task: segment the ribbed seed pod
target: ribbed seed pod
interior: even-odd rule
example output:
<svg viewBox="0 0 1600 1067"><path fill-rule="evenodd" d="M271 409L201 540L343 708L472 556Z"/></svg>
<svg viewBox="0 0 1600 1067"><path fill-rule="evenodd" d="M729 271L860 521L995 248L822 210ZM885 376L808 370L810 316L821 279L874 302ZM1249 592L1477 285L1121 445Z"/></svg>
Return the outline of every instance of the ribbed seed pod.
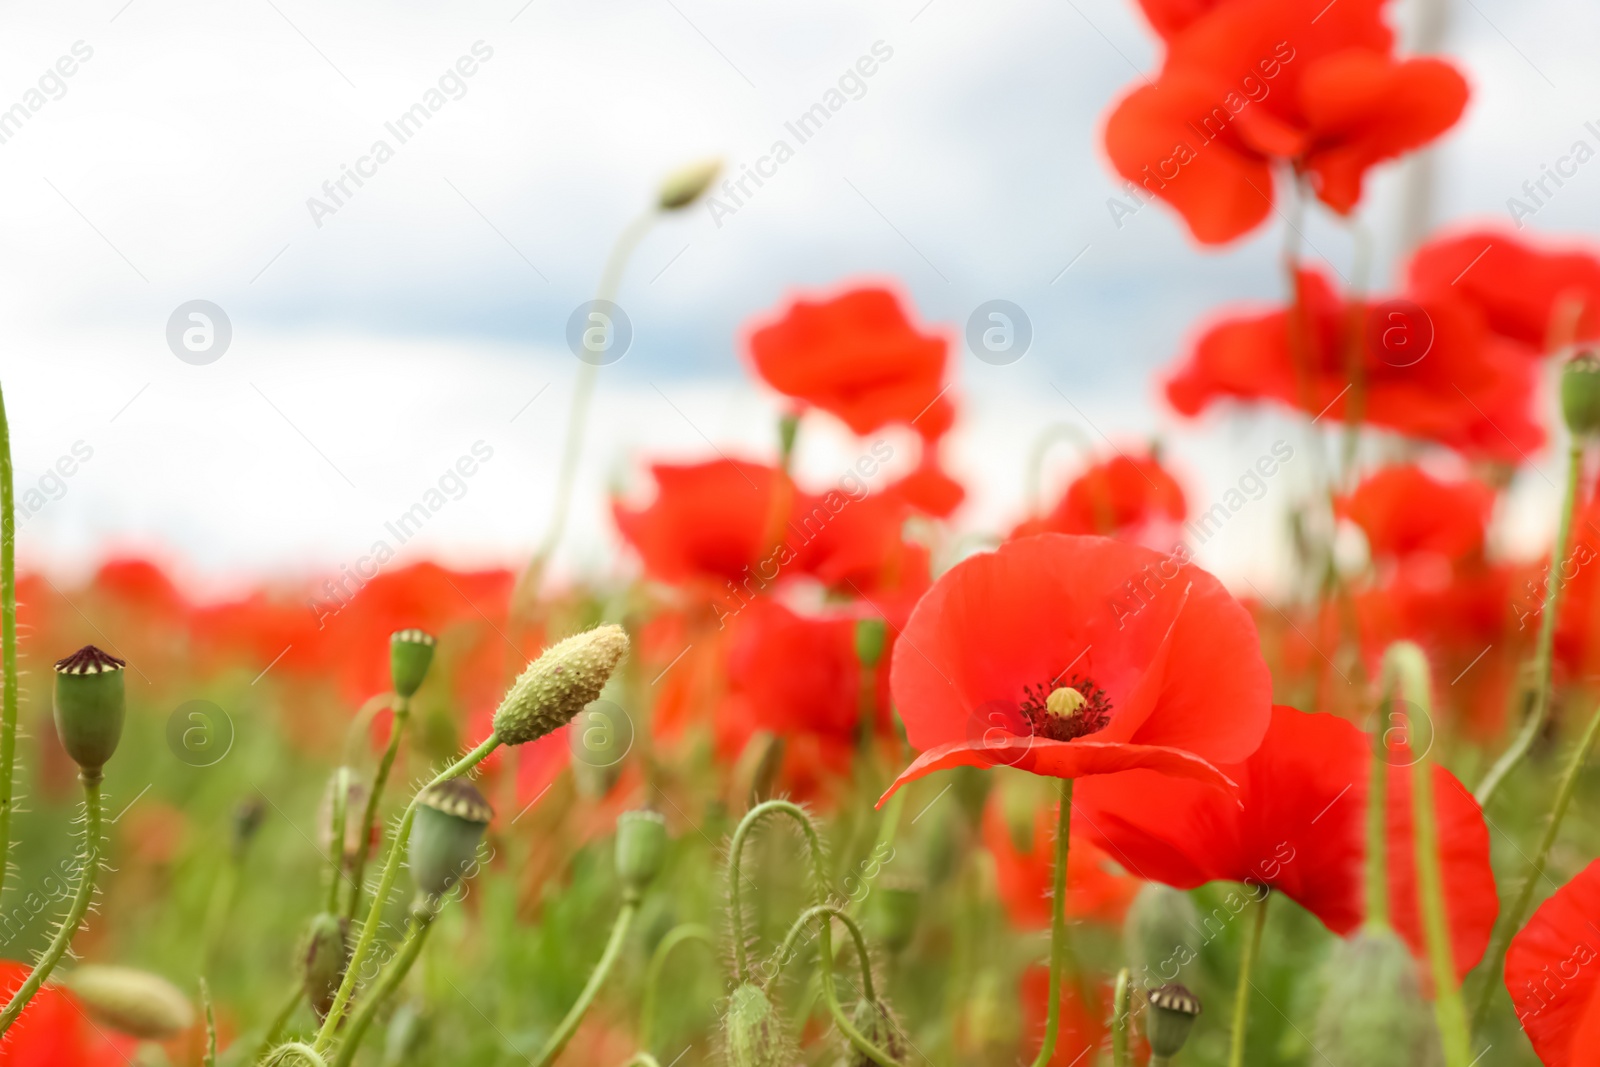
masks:
<svg viewBox="0 0 1600 1067"><path fill-rule="evenodd" d="M87 778L97 779L119 744L125 715L125 661L91 645L87 645L55 663L54 721L63 747Z"/></svg>
<svg viewBox="0 0 1600 1067"><path fill-rule="evenodd" d="M1570 432L1575 436L1593 436L1600 433L1600 356L1591 351L1584 351L1568 362L1562 372L1560 394L1563 417Z"/></svg>
<svg viewBox="0 0 1600 1067"><path fill-rule="evenodd" d="M1406 945L1390 930L1363 931L1338 943L1326 964L1324 996L1316 1017L1313 1039L1325 1062L1335 1067L1433 1067L1443 1062L1442 1049L1433 1014L1423 997L1417 966Z"/></svg>
<svg viewBox="0 0 1600 1067"><path fill-rule="evenodd" d="M395 693L402 698L408 698L415 694L425 678L435 652L436 638L421 629L411 628L394 632L390 639L390 653L391 683Z"/></svg>
<svg viewBox="0 0 1600 1067"><path fill-rule="evenodd" d="M347 921L330 913L323 912L316 915L311 920L302 957L302 977L307 999L319 1020L323 1019L332 1005L350 957Z"/></svg>
<svg viewBox="0 0 1600 1067"><path fill-rule="evenodd" d="M478 848L493 812L483 795L469 779L453 778L429 787L419 794L409 844L409 863L412 879L420 894L435 898L447 893L472 867L476 860Z"/></svg>
<svg viewBox="0 0 1600 1067"><path fill-rule="evenodd" d="M763 991L753 983L745 982L732 992L724 1021L727 1058L731 1067L790 1067L792 1051L777 1011Z"/></svg>
<svg viewBox="0 0 1600 1067"><path fill-rule="evenodd" d="M1154 1056L1168 1058L1176 1055L1186 1042L1201 1009L1201 1004L1198 998L1182 985L1171 983L1146 992L1147 1007L1143 1015L1146 1037Z"/></svg>
<svg viewBox="0 0 1600 1067"><path fill-rule="evenodd" d="M605 683L628 650L629 640L621 626L605 625L570 637L551 647L528 666L511 687L494 715L494 730L503 743L516 746L543 737L571 721L587 704L598 698Z"/></svg>
<svg viewBox="0 0 1600 1067"><path fill-rule="evenodd" d="M874 1045L898 1062L904 1062L907 1057L908 1048L899 1026L886 1004L881 1000L868 1000L864 998L858 1002L854 1011L852 1021L857 1030ZM864 1053L845 1041L845 1067L875 1067L874 1062Z"/></svg>
<svg viewBox="0 0 1600 1067"><path fill-rule="evenodd" d="M87 964L76 967L56 981L68 989L96 1020L123 1033L146 1040L165 1041L192 1027L196 1017L193 1006L181 990L164 978L149 972L122 966Z"/></svg>

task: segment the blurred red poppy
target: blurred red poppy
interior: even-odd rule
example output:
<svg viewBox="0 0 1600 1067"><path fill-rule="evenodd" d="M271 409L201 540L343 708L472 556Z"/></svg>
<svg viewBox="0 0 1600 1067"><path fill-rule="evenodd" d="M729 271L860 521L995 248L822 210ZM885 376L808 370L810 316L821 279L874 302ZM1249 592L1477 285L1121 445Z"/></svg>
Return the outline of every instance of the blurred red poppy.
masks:
<svg viewBox="0 0 1600 1067"><path fill-rule="evenodd" d="M916 607L893 652L893 696L912 746L923 751L886 792L933 772L960 766L1010 765L1041 775L1074 778L1141 767L1226 784L1214 763L1242 761L1258 745L1270 719L1270 680L1250 617L1214 578L1176 553L1172 556L1098 537L1043 534L1002 544L997 551L969 557L941 576Z"/></svg>
<svg viewBox="0 0 1600 1067"><path fill-rule="evenodd" d="M794 489L786 476L774 467L743 461L721 459L695 464L655 464L650 468L658 490L653 503L633 510L618 501L613 504L613 516L620 532L642 557L648 576L671 584L694 580L742 585L781 537L793 504Z"/></svg>
<svg viewBox="0 0 1600 1067"><path fill-rule="evenodd" d="M133 1062L139 1042L103 1028L93 1023L72 995L58 986L48 985L40 989L12 1026L0 1047L0 1067L120 1067ZM0 989L6 998L25 981L31 968L21 963L0 961Z"/></svg>
<svg viewBox="0 0 1600 1067"><path fill-rule="evenodd" d="M1187 517L1187 505L1182 488L1154 455L1129 456L1121 454L1092 466L1077 477L1049 513L1022 522L1011 532L1013 538L1046 532L1073 534L1095 534L1146 543L1144 536L1182 522Z"/></svg>
<svg viewBox="0 0 1600 1067"><path fill-rule="evenodd" d="M890 486L887 491L900 497L916 510L937 518L947 518L965 499L966 489L943 468L939 461L937 441L929 440L924 442L922 455L916 468Z"/></svg>
<svg viewBox="0 0 1600 1067"><path fill-rule="evenodd" d="M1475 479L1444 481L1434 478L1415 464L1394 464L1369 474L1351 493L1336 500L1336 514L1355 523L1365 533L1371 554L1376 559L1398 559L1415 554L1429 554L1452 560L1481 555L1495 499L1494 489Z"/></svg>
<svg viewBox="0 0 1600 1067"><path fill-rule="evenodd" d="M1186 889L1221 879L1276 889L1313 913L1335 934L1351 934L1366 918L1364 871L1368 787L1373 759L1367 735L1345 719L1276 706L1266 738L1251 758L1223 769L1240 784L1237 795L1200 782L1176 780L1141 771L1086 781L1074 796L1074 810L1109 854L1136 875ZM1463 976L1482 956L1499 909L1486 826L1473 797L1444 768L1434 767L1438 831L1456 971ZM1387 782L1387 868L1390 921L1419 957L1425 956L1417 905L1409 757L1396 749Z"/></svg>
<svg viewBox="0 0 1600 1067"><path fill-rule="evenodd" d="M1532 414L1536 382L1534 369L1515 344L1488 332L1476 310L1460 299L1438 294L1401 307L1344 301L1321 274L1308 270L1299 273L1299 301L1290 308L1229 318L1207 330L1166 388L1168 399L1179 412L1194 416L1219 399L1272 400L1295 407L1315 417L1345 422L1358 417L1374 425L1449 446L1467 454L1518 463L1543 443L1544 433ZM1359 387L1351 384L1352 356L1359 358Z"/></svg>
<svg viewBox="0 0 1600 1067"><path fill-rule="evenodd" d="M1600 860L1590 864L1542 904L1512 941L1506 958L1504 979L1520 1022L1544 1067L1583 1067L1594 1062L1594 1050L1600 1047L1600 968L1593 966L1600 957L1600 935L1596 934L1594 917L1600 914Z"/></svg>
<svg viewBox="0 0 1600 1067"><path fill-rule="evenodd" d="M1054 839L1057 805L1036 805L1027 812L1026 826L1014 827L1008 818L1001 794L997 791L990 796L982 817L982 838L994 861L998 894L1012 923L1023 929L1045 929L1050 926ZM1092 840L1085 829L1074 826L1068 856L1066 914L1069 918L1088 919L1114 926L1120 924L1141 882L1116 868L1107 854Z"/></svg>
<svg viewBox="0 0 1600 1067"><path fill-rule="evenodd" d="M945 391L944 377L948 344L941 335L921 332L907 316L897 295L882 287L860 287L823 300L796 299L778 319L755 327L748 335L748 351L756 372L780 393L839 417L858 435L866 435L894 422L910 426L929 438L939 438L952 422L953 406Z"/></svg>
<svg viewBox="0 0 1600 1067"><path fill-rule="evenodd" d="M1469 97L1466 82L1453 67L1436 59L1395 60L1390 54L1394 36L1382 21L1382 0L1348 0L1331 6L1318 0L1231 0L1216 4L1146 3L1146 12L1167 39L1168 52L1160 75L1130 92L1109 115L1105 135L1108 154L1121 175L1174 206L1201 243L1226 243L1252 230L1272 213L1273 165L1287 161L1333 211L1348 215L1359 201L1366 169L1428 143L1457 122Z"/></svg>
<svg viewBox="0 0 1600 1067"><path fill-rule="evenodd" d="M1542 248L1499 229L1484 229L1436 237L1415 250L1406 270L1409 290L1419 293L1453 291L1483 311L1491 331L1525 345L1529 354L1547 353L1559 344L1600 338L1600 256L1578 248Z"/></svg>

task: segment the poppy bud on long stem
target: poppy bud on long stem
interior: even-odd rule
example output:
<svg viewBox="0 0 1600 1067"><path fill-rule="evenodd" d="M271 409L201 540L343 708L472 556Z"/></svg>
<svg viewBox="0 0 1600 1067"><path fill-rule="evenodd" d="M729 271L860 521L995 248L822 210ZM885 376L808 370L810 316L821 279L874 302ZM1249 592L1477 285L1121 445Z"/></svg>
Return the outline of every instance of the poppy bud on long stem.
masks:
<svg viewBox="0 0 1600 1067"><path fill-rule="evenodd" d="M532 662L512 685L495 714L493 722L495 734L504 744L517 745L536 740L569 723L585 706L598 698L607 680L628 650L629 640L621 626L604 625L562 640Z"/></svg>
<svg viewBox="0 0 1600 1067"><path fill-rule="evenodd" d="M54 721L63 747L86 776L98 778L119 744L125 715L125 661L90 644L55 664Z"/></svg>

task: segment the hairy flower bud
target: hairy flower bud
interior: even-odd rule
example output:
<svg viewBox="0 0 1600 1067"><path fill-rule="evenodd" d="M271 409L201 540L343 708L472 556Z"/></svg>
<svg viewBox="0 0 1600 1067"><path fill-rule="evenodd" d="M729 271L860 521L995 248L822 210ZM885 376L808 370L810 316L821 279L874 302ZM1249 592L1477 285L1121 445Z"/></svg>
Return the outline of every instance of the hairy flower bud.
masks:
<svg viewBox="0 0 1600 1067"><path fill-rule="evenodd" d="M514 746L538 739L569 723L586 705L597 698L609 677L628 650L629 640L621 626L604 625L560 641L531 663L512 685L495 714L492 726L502 742Z"/></svg>
<svg viewBox="0 0 1600 1067"><path fill-rule="evenodd" d="M1405 944L1390 930L1363 931L1339 943L1327 961L1324 997L1316 1016L1313 1040L1331 1067L1432 1067L1443 1062L1442 1049L1433 1015L1423 997L1417 966Z"/></svg>
<svg viewBox="0 0 1600 1067"><path fill-rule="evenodd" d="M908 1047L900 1026L894 1019L890 1010L882 1000L868 1000L864 998L858 1002L853 1014L852 1022L858 1031L872 1044L898 1062L906 1062ZM874 1061L846 1041L845 1061L846 1067L873 1067Z"/></svg>
<svg viewBox="0 0 1600 1067"><path fill-rule="evenodd" d="M322 912L312 917L302 955L302 979L307 998L319 1020L323 1020L332 1005L350 958L347 920L330 913Z"/></svg>
<svg viewBox="0 0 1600 1067"><path fill-rule="evenodd" d="M628 811L619 816L615 850L615 862L626 900L637 901L659 873L664 863L668 844L668 836L664 817L656 812L648 810Z"/></svg>
<svg viewBox="0 0 1600 1067"><path fill-rule="evenodd" d="M745 982L736 988L731 995L724 1022L727 1059L731 1067L787 1067L792 1062L789 1044L777 1010L761 989L753 983Z"/></svg>
<svg viewBox="0 0 1600 1067"><path fill-rule="evenodd" d="M1135 982L1138 986L1152 987L1179 980L1189 980L1197 969L1193 964L1199 958L1200 938L1196 931L1200 928L1199 911L1187 893L1156 882L1147 882L1138 892L1127 913L1124 924L1124 947Z"/></svg>
<svg viewBox="0 0 1600 1067"><path fill-rule="evenodd" d="M1575 436L1594 436L1600 433L1600 356L1592 351L1584 351L1567 363L1562 372L1560 390L1562 413L1569 431Z"/></svg>
<svg viewBox="0 0 1600 1067"><path fill-rule="evenodd" d="M122 966L85 964L75 968L56 981L66 987L96 1020L126 1034L146 1040L163 1041L176 1036L195 1024L195 1011L187 997L171 982L153 973Z"/></svg>
<svg viewBox="0 0 1600 1067"><path fill-rule="evenodd" d="M420 894L432 898L443 896L471 869L476 860L478 847L494 812L476 786L466 778L452 778L429 787L419 794L409 844L409 865L412 878Z"/></svg>
<svg viewBox="0 0 1600 1067"><path fill-rule="evenodd" d="M1186 1042L1196 1019L1201 1012L1201 1004L1198 998L1182 985L1172 983L1147 991L1146 996L1147 1008L1144 1014L1144 1023L1147 1040L1154 1056L1168 1058L1177 1054Z"/></svg>
<svg viewBox="0 0 1600 1067"><path fill-rule="evenodd" d="M125 661L90 644L56 663L54 719L62 745L87 778L97 779L119 744L125 715Z"/></svg>
<svg viewBox="0 0 1600 1067"><path fill-rule="evenodd" d="M722 168L721 159L706 159L683 166L672 172L663 180L658 190L658 207L666 211L680 210L693 204L715 180Z"/></svg>
<svg viewBox="0 0 1600 1067"><path fill-rule="evenodd" d="M394 632L390 639L390 653L391 683L394 691L400 698L410 698L418 689L425 678L435 652L436 638L420 629L412 628Z"/></svg>

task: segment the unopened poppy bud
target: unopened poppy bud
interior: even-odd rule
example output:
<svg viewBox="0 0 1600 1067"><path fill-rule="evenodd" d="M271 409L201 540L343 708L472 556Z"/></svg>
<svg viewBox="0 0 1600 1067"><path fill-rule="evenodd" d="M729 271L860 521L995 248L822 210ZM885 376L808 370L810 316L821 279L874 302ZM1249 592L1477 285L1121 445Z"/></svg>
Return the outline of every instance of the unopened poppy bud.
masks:
<svg viewBox="0 0 1600 1067"><path fill-rule="evenodd" d="M100 779L104 765L114 753L120 741L125 713L125 661L90 644L56 663L54 721L63 747L80 768L86 779Z"/></svg>
<svg viewBox="0 0 1600 1067"><path fill-rule="evenodd" d="M1051 691L1046 702L1046 711L1059 718L1070 718L1080 712L1088 703L1087 699L1078 689L1070 687L1062 687Z"/></svg>
<svg viewBox="0 0 1600 1067"><path fill-rule="evenodd" d="M855 1027L869 1042L898 1062L904 1062L907 1057L908 1048L900 1027L882 1000L868 1000L864 998L857 1003L852 1020ZM849 1067L873 1067L874 1061L865 1054L847 1042L844 1062Z"/></svg>
<svg viewBox="0 0 1600 1067"><path fill-rule="evenodd" d="M1146 1037L1154 1057L1169 1058L1177 1054L1186 1042L1196 1019L1201 1012L1201 1004L1198 998L1181 984L1171 983L1148 991L1146 995L1147 1009L1144 1014Z"/></svg>
<svg viewBox="0 0 1600 1067"><path fill-rule="evenodd" d="M870 669L876 668L881 661L887 643L887 629L885 621L880 618L873 617L858 620L855 627L854 638L855 649L858 661L863 668Z"/></svg>
<svg viewBox="0 0 1600 1067"><path fill-rule="evenodd" d="M1199 911L1187 893L1156 882L1147 882L1138 892L1127 913L1124 924L1124 947L1136 984L1143 986L1154 986L1183 979L1188 980L1195 969L1191 965L1199 957L1200 940L1196 933L1201 927Z"/></svg>
<svg viewBox="0 0 1600 1067"><path fill-rule="evenodd" d="M669 211L680 210L693 204L715 180L723 167L720 159L706 159L683 166L672 172L663 180L658 190L658 205L661 210Z"/></svg>
<svg viewBox="0 0 1600 1067"><path fill-rule="evenodd" d="M307 999L319 1020L324 1018L331 1007L347 966L350 955L347 920L330 913L325 912L316 914L311 920L302 957L302 978Z"/></svg>
<svg viewBox="0 0 1600 1067"><path fill-rule="evenodd" d="M409 842L409 868L419 893L431 898L443 897L476 862L478 848L493 812L483 795L472 782L464 778L452 778L431 786L420 793Z"/></svg>
<svg viewBox="0 0 1600 1067"><path fill-rule="evenodd" d="M569 723L586 705L598 698L604 685L629 648L628 636L620 626L606 625L567 638L546 651L525 669L505 696L493 719L494 731L504 744L517 745L538 739Z"/></svg>
<svg viewBox="0 0 1600 1067"><path fill-rule="evenodd" d="M665 819L661 814L648 810L628 811L619 816L615 852L615 860L618 876L623 886L625 900L637 901L659 873L664 863L668 842Z"/></svg>
<svg viewBox="0 0 1600 1067"><path fill-rule="evenodd" d="M190 1028L195 1023L195 1010L183 992L166 979L148 972L123 966L86 964L73 969L58 981L70 991L94 1019L121 1032L144 1040L165 1041Z"/></svg>
<svg viewBox="0 0 1600 1067"><path fill-rule="evenodd" d="M789 1044L778 1013L764 992L752 982L744 982L732 992L724 1022L727 1059L731 1067L788 1067L791 1061Z"/></svg>
<svg viewBox="0 0 1600 1067"><path fill-rule="evenodd" d="M400 698L411 698L424 681L435 651L436 638L420 629L412 628L394 632L390 639L390 653L391 683L394 691Z"/></svg>
<svg viewBox="0 0 1600 1067"><path fill-rule="evenodd" d="M1593 436L1600 433L1600 356L1592 351L1585 351L1569 361L1563 369L1560 388L1562 412L1569 431L1575 436Z"/></svg>
<svg viewBox="0 0 1600 1067"><path fill-rule="evenodd" d="M371 829L366 840L362 839L362 816L368 797L368 788L351 767L340 767L331 775L322 795L317 814L317 835L319 844L323 850L331 855L337 847L341 850L343 866L348 867L353 865L364 851L371 852L381 828L375 825ZM341 787L343 791L343 828L342 843L335 843L337 815Z"/></svg>
<svg viewBox="0 0 1600 1067"><path fill-rule="evenodd" d="M866 919L873 934L891 953L899 953L909 946L915 934L920 912L921 892L916 885L908 881L886 881L871 892L868 898Z"/></svg>
<svg viewBox="0 0 1600 1067"><path fill-rule="evenodd" d="M1424 999L1416 963L1404 943L1390 930L1363 931L1338 943L1326 964L1324 998L1317 1012L1313 1040L1331 1067L1429 1067L1442 1062L1442 1050L1433 1015Z"/></svg>

